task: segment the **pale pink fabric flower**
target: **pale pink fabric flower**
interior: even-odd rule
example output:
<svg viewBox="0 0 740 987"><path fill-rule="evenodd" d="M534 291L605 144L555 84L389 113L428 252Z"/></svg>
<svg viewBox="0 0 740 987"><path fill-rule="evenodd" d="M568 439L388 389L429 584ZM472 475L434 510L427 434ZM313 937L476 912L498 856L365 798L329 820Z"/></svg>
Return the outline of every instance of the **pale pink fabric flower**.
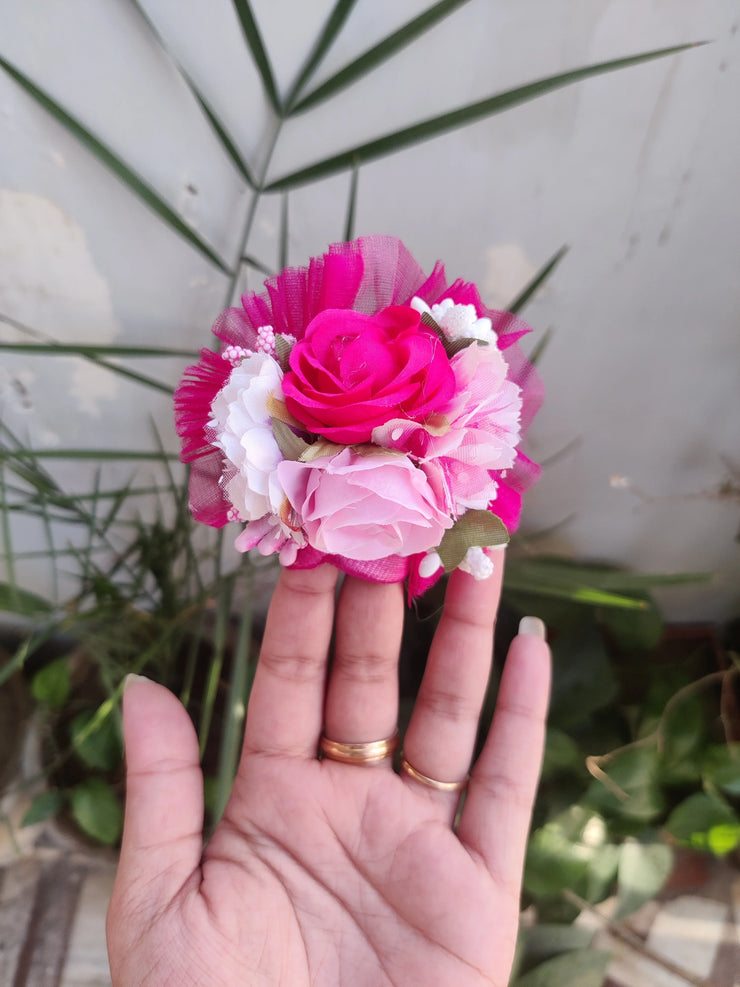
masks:
<svg viewBox="0 0 740 987"><path fill-rule="evenodd" d="M458 516L467 509L484 509L497 495L497 484L490 472L506 470L514 465L520 433L521 394L519 388L507 379L507 365L498 348L473 343L454 356L451 362L456 381L456 394L444 419L424 424L395 419L373 430L372 441L382 447L395 449L410 455L426 472L441 501L449 512Z"/></svg>
<svg viewBox="0 0 740 987"><path fill-rule="evenodd" d="M452 520L440 506L424 472L413 465L407 457L388 453L362 455L348 447L332 457L320 457L310 462L284 461L278 466L278 480L301 523L311 546L328 555L339 555L362 561L375 560L394 555L411 556L439 545L445 531L452 526Z"/></svg>

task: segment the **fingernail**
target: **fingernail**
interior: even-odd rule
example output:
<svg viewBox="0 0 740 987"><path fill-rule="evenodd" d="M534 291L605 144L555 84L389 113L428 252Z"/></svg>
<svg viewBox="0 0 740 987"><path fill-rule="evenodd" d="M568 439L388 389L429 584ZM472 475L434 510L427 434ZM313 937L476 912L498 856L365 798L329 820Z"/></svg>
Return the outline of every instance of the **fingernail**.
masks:
<svg viewBox="0 0 740 987"><path fill-rule="evenodd" d="M145 676L133 673L130 673L125 676L123 689L124 694L131 684L137 681L142 682L149 682L153 681Z"/></svg>
<svg viewBox="0 0 740 987"><path fill-rule="evenodd" d="M544 622L539 618L532 616L526 616L521 619L518 630L519 635L530 635L538 637L542 640L546 640L546 628Z"/></svg>

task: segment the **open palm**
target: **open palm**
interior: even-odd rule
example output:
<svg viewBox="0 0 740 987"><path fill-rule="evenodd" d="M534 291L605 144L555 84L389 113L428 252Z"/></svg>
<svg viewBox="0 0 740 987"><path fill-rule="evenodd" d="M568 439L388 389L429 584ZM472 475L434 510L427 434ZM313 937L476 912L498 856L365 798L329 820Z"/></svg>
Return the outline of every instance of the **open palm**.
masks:
<svg viewBox="0 0 740 987"><path fill-rule="evenodd" d="M392 770L390 759L377 766L346 765L316 758L320 733L347 743L392 736L398 716L397 664L403 608L401 587L346 578L335 613L336 571L327 566L308 572L284 571L273 600L249 707L242 761L225 814L205 851L202 846L203 796L196 737L186 712L168 690L140 678L129 683L124 702L128 781L126 820L119 872L107 921L113 983L123 985L382 985L507 984L516 935L522 860L539 765L549 674L546 644L533 633L517 636L507 659L495 720L483 752L475 765L458 827L453 829L460 793L433 790ZM480 584L462 572L454 573L405 742L406 759L427 777L449 780L464 778L471 760L492 652L492 628L500 590L501 562L492 578ZM331 674L327 670L332 627L336 634Z"/></svg>

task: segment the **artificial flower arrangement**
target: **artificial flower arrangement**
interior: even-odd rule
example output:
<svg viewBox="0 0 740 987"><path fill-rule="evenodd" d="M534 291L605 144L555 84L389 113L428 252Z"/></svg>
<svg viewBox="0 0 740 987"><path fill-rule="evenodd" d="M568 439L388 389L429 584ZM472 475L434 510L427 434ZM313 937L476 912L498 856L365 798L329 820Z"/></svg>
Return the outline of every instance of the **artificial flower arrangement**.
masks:
<svg viewBox="0 0 740 987"><path fill-rule="evenodd" d="M199 362L187 369L175 396L177 430L182 439L182 460L191 464L190 507L196 519L217 528L231 521L247 523L235 541L237 550L278 553L282 565L308 569L326 561L353 575L379 582L409 581L409 598L419 596L446 571L459 567L482 579L494 568L483 547L504 545L519 522L522 494L540 472L517 446L541 402L542 390L538 375L517 344L529 328L514 315L486 309L475 286L458 280L448 285L441 262L427 277L402 243L393 237L374 236L335 245L305 268L287 268L265 283L265 292L244 294L241 308L229 308L216 319L212 332L221 340L220 352L202 349Z"/></svg>

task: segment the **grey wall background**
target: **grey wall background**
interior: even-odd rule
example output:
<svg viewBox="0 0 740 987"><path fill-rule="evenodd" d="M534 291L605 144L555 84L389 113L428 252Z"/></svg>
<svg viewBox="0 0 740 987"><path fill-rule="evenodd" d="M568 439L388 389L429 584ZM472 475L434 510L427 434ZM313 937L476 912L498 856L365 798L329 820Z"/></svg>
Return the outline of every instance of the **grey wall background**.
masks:
<svg viewBox="0 0 740 987"><path fill-rule="evenodd" d="M718 573L713 586L672 592L665 599L669 615L685 619L738 613L740 490L739 284L740 228L738 94L740 90L740 8L730 0L471 0L416 44L334 100L289 123L280 133L268 174L273 178L396 128L531 80L589 63L688 41L711 40L710 44L667 59L590 80L367 166L360 170L356 232L399 234L425 267L442 257L450 274L477 281L488 304L502 306L564 242L571 247L559 270L524 313L539 335L551 326L555 333L541 363L548 397L528 443L533 458L551 461L525 507L525 527L532 533L558 526L537 546L650 570L706 569ZM225 300L226 278L161 223L0 71L0 312L59 339L199 347ZM1 0L0 52L56 97L134 167L225 257L236 252L251 194L216 143L189 91L127 0ZM138 448L150 445L149 415L175 449L169 401L73 358L55 361L4 355L0 367L0 412L6 422L40 448L79 446ZM264 160L270 115L229 0L145 0L145 8L178 57L220 113L256 167ZM256 0L253 5L281 90L287 90L332 5L324 1ZM290 262L302 263L342 236L349 180L345 173L290 194ZM360 0L316 77L320 80L431 3ZM275 266L280 202L273 196L260 201L249 250ZM30 560L19 573L26 585L44 590L50 577L42 562ZM75 490L88 480L79 464L57 463L53 468ZM43 543L33 525L17 525L16 546L30 549ZM155 374L175 382L184 362L162 361ZM2 339L21 338L9 325L0 323ZM111 477L128 477L131 465L115 465Z"/></svg>

